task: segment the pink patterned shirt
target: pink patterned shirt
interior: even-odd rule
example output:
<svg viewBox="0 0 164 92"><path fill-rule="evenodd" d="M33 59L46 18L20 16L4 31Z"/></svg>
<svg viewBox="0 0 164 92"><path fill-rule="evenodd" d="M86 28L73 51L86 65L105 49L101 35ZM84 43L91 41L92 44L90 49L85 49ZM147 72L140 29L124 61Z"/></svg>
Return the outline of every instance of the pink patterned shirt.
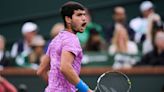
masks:
<svg viewBox="0 0 164 92"><path fill-rule="evenodd" d="M68 81L61 72L60 69L61 56L62 50L68 51L73 53L75 56L75 58L72 65L78 75L80 72L81 64L81 60L83 55L82 50L78 37L74 34L70 32L66 31L61 31L51 42L49 46L46 54L50 57L50 67L49 78L49 82L47 88L46 87L45 92L76 92L75 86L68 82Z"/></svg>

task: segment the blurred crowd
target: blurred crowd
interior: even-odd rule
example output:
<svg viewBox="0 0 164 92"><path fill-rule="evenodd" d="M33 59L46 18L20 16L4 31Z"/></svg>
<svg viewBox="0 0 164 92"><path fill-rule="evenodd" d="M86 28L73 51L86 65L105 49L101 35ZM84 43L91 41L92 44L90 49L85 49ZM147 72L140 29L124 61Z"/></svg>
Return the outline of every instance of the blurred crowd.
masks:
<svg viewBox="0 0 164 92"><path fill-rule="evenodd" d="M107 52L108 56L112 56L113 60L112 68L115 69L126 68L130 68L136 66L146 65L150 66L154 66L158 65L159 66L164 65L164 24L162 21L160 16L155 10L153 3L149 1L145 1L140 4L139 8L141 13L135 16L139 16L138 17L131 19L128 24L125 7L121 6L115 6L113 9L113 15L112 13L113 22L107 25L101 25L92 21L92 17L89 10L86 9L87 13L86 16L88 20L87 26L84 32L77 34L82 47L85 53L90 52ZM64 23L55 23L50 32L49 40L45 40L42 34L39 34L39 26L34 22L29 21L24 23L21 27L21 31L23 39L19 39L12 44L10 52L6 50L6 40L4 36L0 34L0 70L7 66L26 67L30 68L37 69L40 63L40 59L46 52L48 46L50 42L60 31L64 31ZM13 86L6 80L0 76L0 84L3 80L4 85L0 85L0 92L7 92L3 90L14 90L8 92L17 92Z"/></svg>
<svg viewBox="0 0 164 92"><path fill-rule="evenodd" d="M125 7L121 6L115 6L113 9L113 15L112 13L113 22L107 25L101 25L92 21L92 17L89 10L86 9L87 13L86 15L88 22L87 26L84 33L78 33L77 35L83 49L85 53L88 52L107 52L108 55L113 57L113 63L112 67L115 69L124 68L130 68L134 66L145 65L164 65L164 25L159 14L155 10L153 3L149 1L144 1L139 5L140 13L136 18L131 19L128 24ZM53 26L49 36L49 40L45 40L42 34L39 34L39 26L34 22L29 21L22 24L21 31L23 39L19 39L12 44L10 52L5 49L6 41L5 37L2 35L0 35L0 68L8 66L29 67L35 69L37 69L40 62L40 58L46 53L47 47L50 42L60 31L64 31L64 23L57 23Z"/></svg>

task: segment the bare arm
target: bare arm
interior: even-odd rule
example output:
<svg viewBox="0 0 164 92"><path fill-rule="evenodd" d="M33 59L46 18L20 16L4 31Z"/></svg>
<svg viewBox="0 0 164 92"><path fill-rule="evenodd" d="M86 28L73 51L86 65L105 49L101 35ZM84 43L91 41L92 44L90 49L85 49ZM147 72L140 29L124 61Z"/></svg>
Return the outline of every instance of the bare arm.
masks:
<svg viewBox="0 0 164 92"><path fill-rule="evenodd" d="M17 92L17 90L14 85L13 85L8 81L4 78L0 76L0 84L2 84L5 89L6 90L8 91L6 92Z"/></svg>
<svg viewBox="0 0 164 92"><path fill-rule="evenodd" d="M49 56L45 55L43 55L40 60L41 62L37 71L37 75L41 76L47 83L48 80L48 75L47 74L49 70L50 66L50 60Z"/></svg>
<svg viewBox="0 0 164 92"><path fill-rule="evenodd" d="M72 65L74 58L74 54L73 54L70 52L66 51L62 51L61 62L61 66L60 67L61 71L65 76L68 80L69 82L75 85L80 81L80 79L73 68Z"/></svg>
<svg viewBox="0 0 164 92"><path fill-rule="evenodd" d="M72 65L74 58L74 54L70 52L66 51L62 51L61 62L60 69L61 71L67 79L68 81L74 85L78 84L80 80L79 76L77 74L72 66ZM92 92L89 88L88 92Z"/></svg>
<svg viewBox="0 0 164 92"><path fill-rule="evenodd" d="M159 15L155 13L153 13L149 15L148 20L148 29L146 34L147 38L151 40L152 38L151 34L153 29L153 22L160 22L161 19Z"/></svg>

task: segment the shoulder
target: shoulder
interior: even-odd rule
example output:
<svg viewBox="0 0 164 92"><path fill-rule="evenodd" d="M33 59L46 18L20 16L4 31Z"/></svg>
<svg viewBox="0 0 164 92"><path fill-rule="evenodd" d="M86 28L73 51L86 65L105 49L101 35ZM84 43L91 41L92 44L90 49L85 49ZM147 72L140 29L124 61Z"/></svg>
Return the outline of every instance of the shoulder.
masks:
<svg viewBox="0 0 164 92"><path fill-rule="evenodd" d="M74 34L66 31L63 31L62 36L63 37L61 37L63 42L66 42L71 44L78 43L79 43L79 39L78 39L77 35Z"/></svg>
<svg viewBox="0 0 164 92"><path fill-rule="evenodd" d="M131 26L129 27L136 29L136 27L139 27L142 22L143 19L140 17L136 17L138 18L135 18L131 20L129 25Z"/></svg>
<svg viewBox="0 0 164 92"><path fill-rule="evenodd" d="M131 23L138 22L142 21L142 18L140 17L135 17L137 18L133 18L130 22Z"/></svg>
<svg viewBox="0 0 164 92"><path fill-rule="evenodd" d="M82 49L79 41L77 36L75 34L68 32L64 31L60 33L62 34L58 35L61 37L59 37L60 39L62 50L68 51L74 53L76 57L78 54L78 53L82 51Z"/></svg>

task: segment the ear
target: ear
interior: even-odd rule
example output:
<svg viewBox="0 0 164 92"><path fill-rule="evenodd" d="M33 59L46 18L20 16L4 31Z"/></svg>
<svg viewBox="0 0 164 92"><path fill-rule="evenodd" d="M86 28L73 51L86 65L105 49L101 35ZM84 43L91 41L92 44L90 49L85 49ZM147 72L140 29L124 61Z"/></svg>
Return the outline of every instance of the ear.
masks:
<svg viewBox="0 0 164 92"><path fill-rule="evenodd" d="M71 22L71 18L67 16L65 16L65 20L67 24L70 24Z"/></svg>

